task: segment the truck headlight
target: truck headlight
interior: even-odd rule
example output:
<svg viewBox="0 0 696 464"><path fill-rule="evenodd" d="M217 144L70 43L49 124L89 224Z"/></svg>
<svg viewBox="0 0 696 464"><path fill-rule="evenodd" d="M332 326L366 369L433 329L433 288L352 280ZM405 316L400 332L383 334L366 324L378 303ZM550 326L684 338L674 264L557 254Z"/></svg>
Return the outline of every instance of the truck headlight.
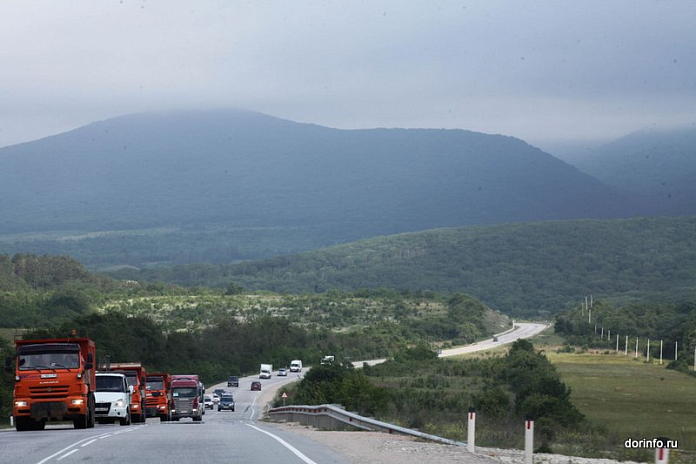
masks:
<svg viewBox="0 0 696 464"><path fill-rule="evenodd" d="M74 405L79 405L84 404L84 400L82 399L73 399L72 401L71 399L71 404Z"/></svg>
<svg viewBox="0 0 696 464"><path fill-rule="evenodd" d="M137 404L134 404L132 405L133 409L138 409L140 405L136 403Z"/></svg>
<svg viewBox="0 0 696 464"><path fill-rule="evenodd" d="M125 401L121 400L117 400L114 404L114 407L118 408L122 408L126 405Z"/></svg>
<svg viewBox="0 0 696 464"><path fill-rule="evenodd" d="M18 407L26 407L28 406L28 402L26 401L15 401L15 406Z"/></svg>

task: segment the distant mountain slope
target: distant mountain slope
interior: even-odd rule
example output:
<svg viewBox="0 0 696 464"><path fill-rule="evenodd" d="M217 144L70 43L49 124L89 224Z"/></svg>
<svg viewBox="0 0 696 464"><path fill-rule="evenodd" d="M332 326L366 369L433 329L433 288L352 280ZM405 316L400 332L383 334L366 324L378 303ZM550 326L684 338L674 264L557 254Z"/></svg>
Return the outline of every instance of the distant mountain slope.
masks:
<svg viewBox="0 0 696 464"><path fill-rule="evenodd" d="M667 301L696 296L696 217L617 220L558 221L444 229L382 237L310 252L229 266L187 266L122 273L121 278L162 280L191 285L225 285L232 281L248 288L290 292L324 291L333 288L352 291L363 288L392 288L411 291L464 292L478 298L491 307L509 314L537 315L540 311L555 312L578 303L585 295L594 294L604 299L628 300L655 297Z"/></svg>
<svg viewBox="0 0 696 464"><path fill-rule="evenodd" d="M578 168L619 189L643 195L651 207L666 214L696 214L696 127L676 130L646 130L637 132L601 147L588 156L577 159L574 163Z"/></svg>
<svg viewBox="0 0 696 464"><path fill-rule="evenodd" d="M458 225L554 219L630 216L637 211L631 202L593 178L516 138L457 130L405 129L342 130L288 121L248 111L222 110L129 115L94 123L60 135L0 149L0 233L62 229L103 230L189 225L224 222L246 227L265 226L279 227L333 225L336 232L324 244L343 240L342 231L350 230L349 238Z"/></svg>

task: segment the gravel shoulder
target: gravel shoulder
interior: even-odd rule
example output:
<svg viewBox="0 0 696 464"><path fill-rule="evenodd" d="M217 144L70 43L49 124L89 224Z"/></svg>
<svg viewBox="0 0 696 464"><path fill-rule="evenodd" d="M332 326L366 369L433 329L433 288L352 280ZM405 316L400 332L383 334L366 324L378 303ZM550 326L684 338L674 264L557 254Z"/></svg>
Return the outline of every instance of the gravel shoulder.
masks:
<svg viewBox="0 0 696 464"><path fill-rule="evenodd" d="M295 423L277 422L267 422L268 425L299 435L306 437L331 448L346 459L356 464L362 464L367 462L383 464L452 464L453 462L465 464L490 464L495 463L518 464L524 463L524 456L522 450L508 450L492 448L476 448L476 454L469 453L462 447L420 441L411 437L374 432L356 431L326 431ZM553 464L619 464L619 461L607 459L597 459L548 454L538 454L534 456L534 463ZM640 464L632 461L623 461L622 464Z"/></svg>

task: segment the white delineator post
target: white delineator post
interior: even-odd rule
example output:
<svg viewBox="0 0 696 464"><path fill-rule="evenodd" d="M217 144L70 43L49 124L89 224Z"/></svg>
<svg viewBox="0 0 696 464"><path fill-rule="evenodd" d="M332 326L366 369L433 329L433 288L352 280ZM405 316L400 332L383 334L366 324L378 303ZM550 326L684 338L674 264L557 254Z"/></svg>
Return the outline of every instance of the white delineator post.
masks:
<svg viewBox="0 0 696 464"><path fill-rule="evenodd" d="M475 410L472 406L470 409L469 407L468 418L467 441L467 451L474 453L475 451Z"/></svg>
<svg viewBox="0 0 696 464"><path fill-rule="evenodd" d="M655 448L655 464L668 464L669 460L669 448L663 447L664 448ZM662 439L664 447L666 446L667 439Z"/></svg>
<svg viewBox="0 0 696 464"><path fill-rule="evenodd" d="M524 464L533 464L533 449L534 427L534 422L531 417L527 417L525 421L525 441Z"/></svg>

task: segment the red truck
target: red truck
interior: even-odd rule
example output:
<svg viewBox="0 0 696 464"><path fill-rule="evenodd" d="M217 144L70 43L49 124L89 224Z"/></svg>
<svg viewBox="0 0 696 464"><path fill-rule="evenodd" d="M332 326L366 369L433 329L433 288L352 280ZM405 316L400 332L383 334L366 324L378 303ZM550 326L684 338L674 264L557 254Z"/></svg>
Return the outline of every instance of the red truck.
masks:
<svg viewBox="0 0 696 464"><path fill-rule="evenodd" d="M146 383L147 371L142 366L140 362L125 362L123 363L110 363L107 370L120 373L125 375L129 386L132 386L134 390L131 399L131 403L130 407L132 422L146 422Z"/></svg>
<svg viewBox="0 0 696 464"><path fill-rule="evenodd" d="M16 352L14 359L15 367L15 381L13 405L13 415L17 431L40 430L44 429L46 422L53 420L59 421L72 420L75 428L80 429L95 427L95 393L96 385L94 364L95 360L95 343L90 338L76 338L29 340L15 340Z"/></svg>
<svg viewBox="0 0 696 464"><path fill-rule="evenodd" d="M195 421L201 421L204 413L204 398L205 388L197 375L172 375L171 386L172 390L173 406L171 413L171 420L178 421L182 418L190 417Z"/></svg>
<svg viewBox="0 0 696 464"><path fill-rule="evenodd" d="M166 373L149 373L146 378L146 417L159 417L162 422L171 420L172 391L171 388L171 376Z"/></svg>

